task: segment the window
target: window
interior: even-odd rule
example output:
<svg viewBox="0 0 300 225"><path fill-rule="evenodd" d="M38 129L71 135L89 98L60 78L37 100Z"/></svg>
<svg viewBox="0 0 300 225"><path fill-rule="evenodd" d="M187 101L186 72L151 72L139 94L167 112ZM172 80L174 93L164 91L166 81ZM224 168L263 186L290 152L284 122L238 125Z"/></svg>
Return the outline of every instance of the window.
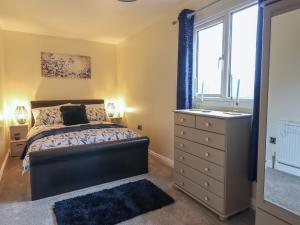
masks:
<svg viewBox="0 0 300 225"><path fill-rule="evenodd" d="M232 84L233 91L231 92L236 94L237 80L240 80L240 99L253 99L254 83L256 51L256 45L257 23L257 5L256 5L232 14L232 33L231 56L231 73ZM234 97L233 95L228 97Z"/></svg>
<svg viewBox="0 0 300 225"><path fill-rule="evenodd" d="M204 85L206 95L215 96L221 96L222 70L220 67L220 59L222 59L223 51L223 22L218 24L214 25L199 31L198 32L198 50L199 48L198 55L198 87L201 87L201 93L202 91L202 85Z"/></svg>
<svg viewBox="0 0 300 225"><path fill-rule="evenodd" d="M205 23L195 23L196 52L195 69L195 92L196 101L200 99L204 92L205 101L216 100L225 101L229 101L236 98L238 82L240 85L239 97L241 101L254 99L253 98L255 71L256 43L258 11L258 4L249 5L249 0L248 5L243 7L239 6L233 10L228 10L217 17L210 16L211 20L206 20Z"/></svg>

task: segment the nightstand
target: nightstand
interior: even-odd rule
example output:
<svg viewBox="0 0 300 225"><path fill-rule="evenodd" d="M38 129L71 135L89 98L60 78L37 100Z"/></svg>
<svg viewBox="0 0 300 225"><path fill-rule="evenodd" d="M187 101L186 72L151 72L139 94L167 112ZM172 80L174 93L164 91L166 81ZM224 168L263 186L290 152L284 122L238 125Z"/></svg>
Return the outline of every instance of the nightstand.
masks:
<svg viewBox="0 0 300 225"><path fill-rule="evenodd" d="M121 125L122 123L122 117L110 117L109 120L110 122L116 124Z"/></svg>
<svg viewBox="0 0 300 225"><path fill-rule="evenodd" d="M9 135L10 141L9 139L10 145L10 156L15 157L21 156L21 155L26 144L27 138L28 129L28 125L11 125L13 126L9 126Z"/></svg>

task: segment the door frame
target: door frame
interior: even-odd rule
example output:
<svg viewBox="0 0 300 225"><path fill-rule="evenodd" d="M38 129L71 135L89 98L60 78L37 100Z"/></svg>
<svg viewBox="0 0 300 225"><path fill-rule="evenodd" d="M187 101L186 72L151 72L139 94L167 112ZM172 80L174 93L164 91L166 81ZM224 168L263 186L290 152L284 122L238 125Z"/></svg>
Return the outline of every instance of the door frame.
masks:
<svg viewBox="0 0 300 225"><path fill-rule="evenodd" d="M270 49L271 27L271 21L272 17L291 11L298 9L300 9L300 0L284 0L268 5L264 7L264 20L263 25L264 29L263 36L263 44L262 67L261 79L260 102L260 110L259 133L258 160L257 199L257 207L267 212L280 219L292 224L300 224L300 216L280 207L269 202L264 199L264 186L265 174L266 144L267 124L268 102L269 80Z"/></svg>

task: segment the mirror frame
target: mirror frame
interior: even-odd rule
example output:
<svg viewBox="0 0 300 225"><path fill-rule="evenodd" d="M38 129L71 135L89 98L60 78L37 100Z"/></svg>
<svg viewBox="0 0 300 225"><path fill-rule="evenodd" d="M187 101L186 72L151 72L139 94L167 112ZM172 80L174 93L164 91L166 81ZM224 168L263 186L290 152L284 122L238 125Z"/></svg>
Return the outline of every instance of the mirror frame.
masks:
<svg viewBox="0 0 300 225"><path fill-rule="evenodd" d="M262 66L261 80L260 97L260 110L259 133L258 158L258 168L257 201L257 207L268 212L281 219L293 224L300 224L300 215L297 215L287 210L269 202L264 199L265 168L266 146L267 121L268 109L269 76L270 52L271 26L272 17L276 16L295 10L300 9L300 0L281 0L281 1L268 5L264 7L263 37Z"/></svg>

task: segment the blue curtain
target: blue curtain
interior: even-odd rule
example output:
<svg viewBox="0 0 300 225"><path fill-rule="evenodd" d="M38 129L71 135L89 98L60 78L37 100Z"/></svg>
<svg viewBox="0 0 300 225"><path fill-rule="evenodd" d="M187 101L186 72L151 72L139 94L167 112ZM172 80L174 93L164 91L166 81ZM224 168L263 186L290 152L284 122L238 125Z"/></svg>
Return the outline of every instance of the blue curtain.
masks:
<svg viewBox="0 0 300 225"><path fill-rule="evenodd" d="M179 15L178 20L179 18L179 35L178 58L178 63L177 86L177 109L190 109L192 106L192 91L193 83L192 85L193 77L193 40L194 20L194 16L188 19L188 14L192 13L192 10L184 9Z"/></svg>
<svg viewBox="0 0 300 225"><path fill-rule="evenodd" d="M258 148L259 126L259 119L260 97L261 75L262 52L263 30L263 8L259 6L261 5L261 4L264 0L259 0L258 22L257 33L257 39L256 60L255 79L254 96L253 117L252 124L251 145L250 147L249 162L248 179L251 181L255 181L257 178L257 166Z"/></svg>

